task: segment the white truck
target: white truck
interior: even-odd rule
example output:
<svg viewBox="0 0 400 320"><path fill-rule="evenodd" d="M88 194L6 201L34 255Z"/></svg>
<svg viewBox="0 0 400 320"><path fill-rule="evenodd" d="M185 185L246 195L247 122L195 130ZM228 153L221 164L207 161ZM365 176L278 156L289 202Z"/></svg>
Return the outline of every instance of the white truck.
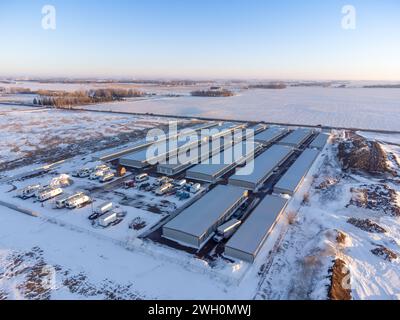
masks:
<svg viewBox="0 0 400 320"><path fill-rule="evenodd" d="M58 196L62 194L63 192L64 191L60 188L45 188L47 189L40 190L36 193L36 197L39 201L43 202Z"/></svg>
<svg viewBox="0 0 400 320"><path fill-rule="evenodd" d="M105 228L110 226L113 222L116 222L118 218L117 213L118 212L110 212L103 215L98 218L98 224L103 227Z"/></svg>
<svg viewBox="0 0 400 320"><path fill-rule="evenodd" d="M219 227L218 228L215 235L214 234L213 240L219 244L222 240L227 239L232 236L235 232L240 226L241 225L241 221L236 219L232 219L225 223Z"/></svg>
<svg viewBox="0 0 400 320"><path fill-rule="evenodd" d="M156 195L161 196L167 193L173 189L174 187L171 183L167 183L163 185L158 188L155 192Z"/></svg>
<svg viewBox="0 0 400 320"><path fill-rule="evenodd" d="M36 193L42 188L40 184L36 184L38 185L32 185L28 186L23 189L18 193L18 197L22 198L23 199L27 199L35 196Z"/></svg>
<svg viewBox="0 0 400 320"><path fill-rule="evenodd" d="M113 209L113 203L111 202L105 202L96 207L94 213L101 215L106 213Z"/></svg>
<svg viewBox="0 0 400 320"><path fill-rule="evenodd" d="M59 209L61 209L65 207L67 202L73 199L82 195L84 194L81 192L68 196L65 196L61 198L56 200L56 207Z"/></svg>
<svg viewBox="0 0 400 320"><path fill-rule="evenodd" d="M71 199L65 202L65 206L69 209L81 208L82 207L91 202L91 198L88 196L84 194L81 194L81 195L74 197Z"/></svg>
<svg viewBox="0 0 400 320"><path fill-rule="evenodd" d="M103 176L100 178L100 182L104 183L110 181L114 179L115 175L113 172L105 172Z"/></svg>

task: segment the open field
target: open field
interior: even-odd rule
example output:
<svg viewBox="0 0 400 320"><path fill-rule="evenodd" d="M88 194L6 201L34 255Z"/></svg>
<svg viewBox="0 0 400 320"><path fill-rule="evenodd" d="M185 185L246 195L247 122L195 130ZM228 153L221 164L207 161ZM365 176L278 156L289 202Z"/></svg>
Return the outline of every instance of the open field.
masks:
<svg viewBox="0 0 400 320"><path fill-rule="evenodd" d="M46 109L0 105L0 171L13 168L17 165L19 160L23 165L28 158L31 163L50 162L72 157L78 154L87 153L116 145L125 144L139 138L142 132L160 125L166 125L172 119L143 116L115 115L104 113L97 113L73 111L65 111Z"/></svg>
<svg viewBox="0 0 400 320"><path fill-rule="evenodd" d="M177 115L230 119L253 120L263 120L269 122L291 123L313 125L322 125L371 129L398 130L398 123L400 123L399 105L400 97L400 89L375 89L353 88L289 88L282 90L241 90L237 96L221 98L208 98L187 96L172 98L161 97L143 101L130 101L92 106L87 106L88 109L107 110L131 112Z"/></svg>

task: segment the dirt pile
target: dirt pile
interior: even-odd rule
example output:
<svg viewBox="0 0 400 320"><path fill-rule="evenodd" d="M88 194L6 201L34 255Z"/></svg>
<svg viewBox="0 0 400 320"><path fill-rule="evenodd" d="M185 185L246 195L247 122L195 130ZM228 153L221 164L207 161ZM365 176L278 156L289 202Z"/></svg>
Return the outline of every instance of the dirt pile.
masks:
<svg viewBox="0 0 400 320"><path fill-rule="evenodd" d="M336 241L337 243L342 245L345 244L347 239L347 235L343 232L339 230L336 230L337 235L336 236Z"/></svg>
<svg viewBox="0 0 400 320"><path fill-rule="evenodd" d="M361 219L351 218L347 220L347 222L364 231L370 232L373 233L386 233L386 230L377 224L368 219Z"/></svg>
<svg viewBox="0 0 400 320"><path fill-rule="evenodd" d="M398 257L396 253L389 249L381 245L371 251L373 254L382 258L387 261L391 262L397 259Z"/></svg>
<svg viewBox="0 0 400 320"><path fill-rule="evenodd" d="M352 300L351 294L350 277L350 272L346 265L344 261L340 259L335 259L333 267L329 271L331 275L331 281L328 292L328 298L331 300Z"/></svg>
<svg viewBox="0 0 400 320"><path fill-rule="evenodd" d="M384 173L393 173L389 167L387 161L387 155L379 143L373 141L369 141L359 135L352 133L348 133L348 139L339 143L338 148L338 157L341 162L344 169L357 170L363 171L371 174Z"/></svg>
<svg viewBox="0 0 400 320"><path fill-rule="evenodd" d="M359 188L351 188L352 198L350 204L358 207L372 210L376 211L380 211L393 216L400 216L400 209L397 198L398 196L396 191L385 184L378 185L364 185Z"/></svg>

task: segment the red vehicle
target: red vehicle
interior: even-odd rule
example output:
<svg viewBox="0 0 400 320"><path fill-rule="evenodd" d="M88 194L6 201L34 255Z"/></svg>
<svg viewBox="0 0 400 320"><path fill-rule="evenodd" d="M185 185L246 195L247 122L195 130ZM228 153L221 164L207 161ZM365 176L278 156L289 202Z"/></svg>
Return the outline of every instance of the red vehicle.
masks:
<svg viewBox="0 0 400 320"><path fill-rule="evenodd" d="M135 185L135 181L133 180L127 180L129 181L125 181L124 185L125 189L133 188Z"/></svg>

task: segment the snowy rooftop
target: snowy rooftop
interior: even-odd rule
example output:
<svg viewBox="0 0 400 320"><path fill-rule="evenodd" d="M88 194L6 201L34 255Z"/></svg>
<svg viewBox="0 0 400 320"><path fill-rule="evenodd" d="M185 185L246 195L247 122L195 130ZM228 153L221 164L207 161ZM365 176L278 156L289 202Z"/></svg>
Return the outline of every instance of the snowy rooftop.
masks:
<svg viewBox="0 0 400 320"><path fill-rule="evenodd" d="M312 130L311 129L299 128L301 129L297 129L281 140L280 143L285 144L296 146L298 146L304 142L307 138L311 136L312 132Z"/></svg>
<svg viewBox="0 0 400 320"><path fill-rule="evenodd" d="M221 218L224 213L243 196L245 191L241 188L232 186L219 185L213 189L176 217L164 226L166 228L181 231L188 234L199 237L207 231L211 225Z"/></svg>
<svg viewBox="0 0 400 320"><path fill-rule="evenodd" d="M229 166L234 163L239 163L243 161L251 155L251 153L258 149L261 146L257 143L243 141L243 142L237 144L233 147L231 147L217 154L210 159L208 163L199 164L186 172L189 174L194 174L198 173L213 176L225 168ZM241 155L235 157L235 153L236 154Z"/></svg>
<svg viewBox="0 0 400 320"><path fill-rule="evenodd" d="M307 173L310 168L316 159L320 152L320 151L313 149L306 149L284 175L278 182L275 186L276 189L279 189L280 192L284 190L289 192L294 193L302 179Z"/></svg>
<svg viewBox="0 0 400 320"><path fill-rule="evenodd" d="M243 181L253 183L258 183L263 180L263 178L273 171L279 164L293 152L292 148L288 146L277 145L273 145L273 146L256 158L245 167L239 170L236 174L232 176L229 180ZM251 174L248 174L248 168L245 168L253 166L255 168Z"/></svg>
<svg viewBox="0 0 400 320"><path fill-rule="evenodd" d="M227 243L226 246L236 250L255 255L261 247L279 215L285 208L289 200L280 197L267 195L256 208L245 222Z"/></svg>
<svg viewBox="0 0 400 320"><path fill-rule="evenodd" d="M288 131L287 130L286 128L278 127L272 127L258 134L254 137L255 141L259 141L267 144L273 141Z"/></svg>
<svg viewBox="0 0 400 320"><path fill-rule="evenodd" d="M314 148L323 149L328 141L329 137L329 134L325 133L320 133L312 142L310 145L311 148Z"/></svg>

